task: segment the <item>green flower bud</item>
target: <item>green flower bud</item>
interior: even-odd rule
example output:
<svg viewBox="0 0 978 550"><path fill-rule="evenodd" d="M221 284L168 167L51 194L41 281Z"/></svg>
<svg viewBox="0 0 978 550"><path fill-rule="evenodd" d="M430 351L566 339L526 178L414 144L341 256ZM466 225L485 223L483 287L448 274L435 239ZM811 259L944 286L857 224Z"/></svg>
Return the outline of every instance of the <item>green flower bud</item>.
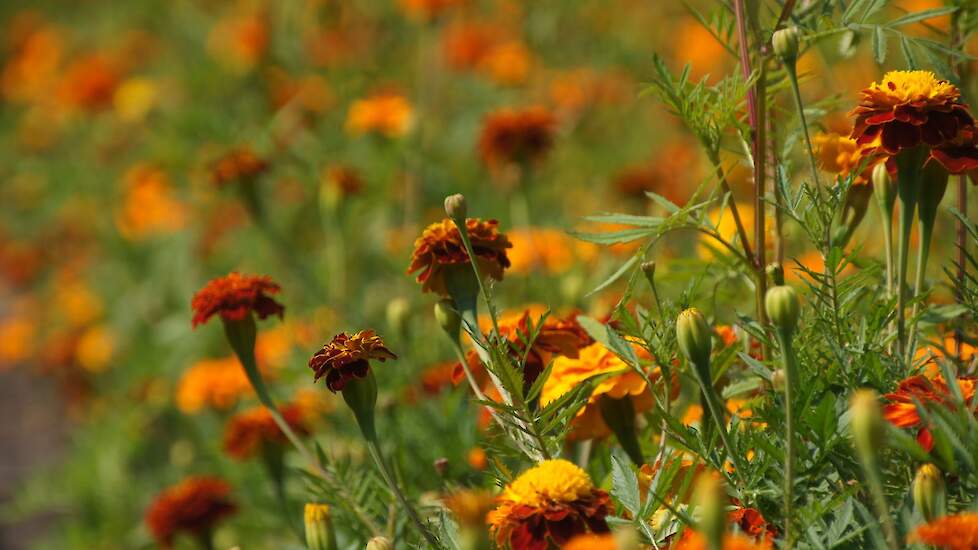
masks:
<svg viewBox="0 0 978 550"><path fill-rule="evenodd" d="M880 162L873 169L872 176L873 190L878 202L885 212L892 214L893 207L895 203L897 192L896 184L890 176L885 164L885 162Z"/></svg>
<svg viewBox="0 0 978 550"><path fill-rule="evenodd" d="M786 385L786 373L784 369L777 369L772 373L771 382L773 389L779 392L784 392Z"/></svg>
<svg viewBox="0 0 978 550"><path fill-rule="evenodd" d="M393 544L388 538L381 536L376 536L369 540L366 546L365 550L393 550L394 548Z"/></svg>
<svg viewBox="0 0 978 550"><path fill-rule="evenodd" d="M876 391L867 389L861 389L853 393L850 402L850 426L852 433L855 447L864 460L874 460L876 455L885 443L884 423Z"/></svg>
<svg viewBox="0 0 978 550"><path fill-rule="evenodd" d="M722 548L722 541L727 525L726 511L727 495L723 484L719 477L709 474L700 475L694 494L694 501L696 505L697 528L706 538L709 548Z"/></svg>
<svg viewBox="0 0 978 550"><path fill-rule="evenodd" d="M308 503L305 506L304 518L306 542L308 550L337 550L337 544L331 518L330 507L324 504Z"/></svg>
<svg viewBox="0 0 978 550"><path fill-rule="evenodd" d="M800 312L800 302L796 291L792 287L783 285L773 287L768 290L765 297L765 306L769 317L775 326L789 335L793 333L797 325Z"/></svg>
<svg viewBox="0 0 978 550"><path fill-rule="evenodd" d="M689 361L698 367L708 367L712 348L712 331L703 314L697 308L689 308L680 313L676 322L677 341L680 349Z"/></svg>
<svg viewBox="0 0 978 550"><path fill-rule="evenodd" d="M772 38L772 45L775 53L781 60L784 64L794 64L798 56L800 37L800 33L797 27L788 27L774 32Z"/></svg>
<svg viewBox="0 0 978 550"><path fill-rule="evenodd" d="M930 522L944 515L946 506L946 490L941 471L933 464L924 464L917 471L912 484L912 495L915 506L925 521Z"/></svg>
<svg viewBox="0 0 978 550"><path fill-rule="evenodd" d="M461 318L455 307L454 300L446 298L441 300L435 304L434 311L436 320L441 328L448 336L454 340L458 340L461 324Z"/></svg>
<svg viewBox="0 0 978 550"><path fill-rule="evenodd" d="M447 197L444 202L444 205L446 213L449 217L455 220L465 220L467 215L467 206L465 198L462 194L454 194Z"/></svg>
<svg viewBox="0 0 978 550"><path fill-rule="evenodd" d="M378 393L376 381L372 370L368 370L366 376L362 378L354 377L347 381L343 387L342 394L345 401L354 414L361 430L365 438L370 441L376 441L374 414Z"/></svg>

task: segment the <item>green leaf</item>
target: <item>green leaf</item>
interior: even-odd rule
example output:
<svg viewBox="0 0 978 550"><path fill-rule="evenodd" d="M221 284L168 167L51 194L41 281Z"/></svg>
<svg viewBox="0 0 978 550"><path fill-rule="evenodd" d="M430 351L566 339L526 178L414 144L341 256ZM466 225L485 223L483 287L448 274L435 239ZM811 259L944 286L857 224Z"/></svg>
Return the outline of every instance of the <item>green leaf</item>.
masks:
<svg viewBox="0 0 978 550"><path fill-rule="evenodd" d="M637 515L641 507L641 501L637 477L632 469L628 459L621 456L620 452L616 449L611 455L612 463L612 488L611 493L633 516Z"/></svg>
<svg viewBox="0 0 978 550"><path fill-rule="evenodd" d="M663 218L658 217L640 216L627 214L613 213L605 214L586 216L584 220L599 223L618 224L635 226L639 227L654 228L662 224Z"/></svg>
<svg viewBox="0 0 978 550"><path fill-rule="evenodd" d="M872 42L875 62L881 65L885 62L887 50L885 31L884 27L877 25L874 28Z"/></svg>
<svg viewBox="0 0 978 550"><path fill-rule="evenodd" d="M611 285L631 269L638 261L638 256L634 256L627 261L617 270L604 281L588 293L587 296L590 296L603 290Z"/></svg>
<svg viewBox="0 0 978 550"><path fill-rule="evenodd" d="M649 237L655 233L647 228L639 228L637 229L628 229L609 232L599 233L572 231L568 231L568 234L578 239L597 244L607 245L627 243L633 241Z"/></svg>
<svg viewBox="0 0 978 550"><path fill-rule="evenodd" d="M933 8L907 14L885 24L890 27L894 27L913 23L936 17L951 14L959 9L954 6Z"/></svg>

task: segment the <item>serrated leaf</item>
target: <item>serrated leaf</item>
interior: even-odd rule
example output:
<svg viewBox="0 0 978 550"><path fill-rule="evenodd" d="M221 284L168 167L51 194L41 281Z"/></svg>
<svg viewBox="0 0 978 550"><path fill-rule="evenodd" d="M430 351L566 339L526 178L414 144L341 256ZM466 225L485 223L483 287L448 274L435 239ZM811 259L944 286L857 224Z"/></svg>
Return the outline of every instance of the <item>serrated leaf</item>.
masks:
<svg viewBox="0 0 978 550"><path fill-rule="evenodd" d="M637 515L641 507L641 501L637 476L631 468L630 463L627 458L623 458L617 449L611 454L612 464L612 488L611 493L633 516Z"/></svg>

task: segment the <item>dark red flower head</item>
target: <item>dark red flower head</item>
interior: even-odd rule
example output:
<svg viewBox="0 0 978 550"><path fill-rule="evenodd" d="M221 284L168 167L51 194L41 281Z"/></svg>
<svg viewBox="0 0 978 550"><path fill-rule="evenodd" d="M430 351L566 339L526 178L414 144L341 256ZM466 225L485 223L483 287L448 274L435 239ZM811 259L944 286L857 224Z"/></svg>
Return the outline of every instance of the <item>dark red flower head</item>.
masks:
<svg viewBox="0 0 978 550"><path fill-rule="evenodd" d="M206 537L219 521L235 512L237 507L229 497L231 489L230 485L222 479L214 477L191 477L159 494L147 510L145 520L152 534L161 546L168 548L172 546L174 537L181 532L192 536Z"/></svg>
<svg viewBox="0 0 978 550"><path fill-rule="evenodd" d="M556 130L556 119L550 111L542 107L536 106L520 110L504 109L492 113L485 118L479 142L479 152L484 163L492 169L514 163L519 164L540 161L552 147Z"/></svg>
<svg viewBox="0 0 978 550"><path fill-rule="evenodd" d="M268 170L268 163L259 157L247 146L231 150L210 165L210 178L213 185L222 186L256 176Z"/></svg>
<svg viewBox="0 0 978 550"><path fill-rule="evenodd" d="M238 460L246 460L253 457L267 447L274 447L288 445L288 440L275 421L267 408L262 405L237 414L230 419L225 427L223 446L226 453L232 458ZM301 436L307 435L311 432L307 426L304 409L297 404L287 404L279 408L281 416L295 433Z"/></svg>
<svg viewBox="0 0 978 550"><path fill-rule="evenodd" d="M407 270L408 275L418 271L417 282L422 283L422 292L432 292L444 296L448 295L444 272L447 267L455 265L466 264L470 261L457 227L451 219L446 218L440 222L430 224L416 241L411 263ZM498 222L494 220L483 221L477 218L468 218L466 222L466 230L482 274L496 280L502 280L504 270L511 265L506 249L513 247L506 235L498 231Z"/></svg>
<svg viewBox="0 0 978 550"><path fill-rule="evenodd" d="M261 319L277 314L281 319L284 312L284 307L268 295L278 293L281 289L270 277L243 275L233 272L226 276L213 279L193 297L191 304L194 314L192 322L194 327L207 322L213 315L218 314L226 321L237 321L244 320L253 312Z"/></svg>
<svg viewBox="0 0 978 550"><path fill-rule="evenodd" d="M351 335L341 332L314 354L308 365L315 373L315 382L325 375L328 389L334 392L342 391L347 382L352 379L366 377L370 369L370 360L384 361L397 358L385 345L382 339L371 330L364 330Z"/></svg>

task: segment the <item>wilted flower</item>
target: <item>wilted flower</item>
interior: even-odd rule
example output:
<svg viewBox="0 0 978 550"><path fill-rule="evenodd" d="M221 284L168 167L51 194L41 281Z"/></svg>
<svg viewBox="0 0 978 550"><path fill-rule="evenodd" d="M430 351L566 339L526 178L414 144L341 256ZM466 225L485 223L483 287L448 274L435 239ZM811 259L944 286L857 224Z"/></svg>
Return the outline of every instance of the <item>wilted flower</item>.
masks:
<svg viewBox="0 0 978 550"><path fill-rule="evenodd" d="M352 102L349 109L346 122L346 130L354 135L373 133L383 135L389 138L396 138L405 135L410 129L413 123L414 115L413 108L404 96L394 93L381 93Z"/></svg>
<svg viewBox="0 0 978 550"><path fill-rule="evenodd" d="M421 283L423 292L433 292L446 297L448 293L445 282L445 270L452 266L468 264L470 260L457 227L451 219L446 218L427 227L416 241L411 263L407 270L408 275L418 271L417 282ZM510 266L506 250L512 246L506 236L498 231L498 222L494 220L483 221L477 218L469 218L466 222L466 229L482 274L496 280L502 280L504 270Z"/></svg>
<svg viewBox="0 0 978 550"><path fill-rule="evenodd" d="M930 149L930 156L952 173L959 173L978 168L978 150L975 146L976 131L973 118L967 106L960 102L960 91L948 81L938 79L931 71L912 71L891 71L885 74L882 80L863 90L861 103L849 114L856 118L851 136L859 146L865 146L882 155L893 156L904 150L923 145Z"/></svg>
<svg viewBox="0 0 978 550"><path fill-rule="evenodd" d="M266 407L259 406L237 414L230 418L225 428L223 444L224 451L232 458L238 460L246 460L253 457L266 448L279 448L288 444L288 439L278 426ZM304 416L304 410L295 404L287 404L280 407L279 411L284 420L297 435L303 436L309 433Z"/></svg>
<svg viewBox="0 0 978 550"><path fill-rule="evenodd" d="M351 335L341 332L312 356L308 365L315 373L315 381L325 376L327 388L334 392L342 391L349 380L356 378L365 378L370 370L370 360L377 360L383 362L389 359L396 359L396 355L386 348L382 339L371 330L364 330Z"/></svg>
<svg viewBox="0 0 978 550"><path fill-rule="evenodd" d="M257 276L243 275L233 272L226 276L213 279L193 297L191 304L194 314L192 322L194 327L207 322L213 315L219 314L224 321L242 321L254 312L261 320L273 314L282 317L285 308L268 295L280 292L280 287L267 276Z"/></svg>
<svg viewBox="0 0 978 550"><path fill-rule="evenodd" d="M210 532L219 521L236 511L236 506L230 498L231 486L221 479L212 477L191 477L159 494L146 512L145 520L154 537L161 546L170 548L177 534L184 533L203 539L209 540Z"/></svg>
<svg viewBox="0 0 978 550"><path fill-rule="evenodd" d="M553 146L557 121L553 114L544 107L534 106L519 110L508 108L501 109L489 114L484 120L478 146L479 152L484 163L491 168L497 168L512 164L526 164L540 161Z"/></svg>
<svg viewBox="0 0 978 550"><path fill-rule="evenodd" d="M217 186L222 186L232 183L252 178L268 170L268 163L259 157L249 148L244 146L229 151L210 165L210 178L212 183Z"/></svg>
<svg viewBox="0 0 978 550"><path fill-rule="evenodd" d="M577 535L588 532L603 533L610 531L604 518L611 512L610 499L607 493L595 487L586 472L566 460L556 459L541 462L523 473L506 487L499 499L499 506L489 514L488 522L498 545L529 550L545 550L551 544L563 545Z"/></svg>
<svg viewBox="0 0 978 550"><path fill-rule="evenodd" d="M933 446L933 438L928 426L924 426L924 421L918 410L916 403L923 405L938 405L950 407L954 401L951 391L942 375L937 375L931 378L923 375L916 375L901 381L894 392L884 395L888 402L884 408L884 418L895 426L902 428L918 428L917 441L925 449L929 451ZM972 378L958 378L957 383L965 402L971 404L976 388L976 380Z"/></svg>
<svg viewBox="0 0 978 550"><path fill-rule="evenodd" d="M978 513L972 512L966 512L955 515L942 517L916 528L907 539L909 543L919 543L936 547L946 550L972 550L978 546Z"/></svg>

